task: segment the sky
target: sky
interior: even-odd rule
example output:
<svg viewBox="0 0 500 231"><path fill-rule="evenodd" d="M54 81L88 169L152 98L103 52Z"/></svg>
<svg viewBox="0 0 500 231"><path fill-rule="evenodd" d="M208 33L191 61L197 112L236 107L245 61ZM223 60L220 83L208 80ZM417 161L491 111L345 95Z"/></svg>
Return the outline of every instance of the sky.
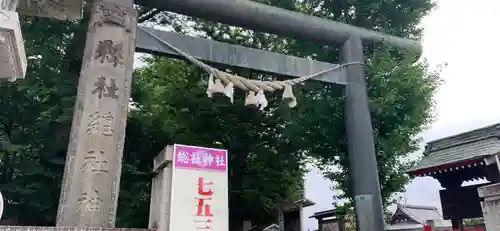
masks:
<svg viewBox="0 0 500 231"><path fill-rule="evenodd" d="M424 52L423 56L433 65L441 64L446 62L448 64L441 76L444 82L435 96L437 119L421 136L424 140L422 147L426 142L496 123L500 123L500 107L495 107L499 105L500 93L500 78L496 77L500 60L496 54L500 54L500 48L496 43L499 39L495 36L500 34L500 30L496 23L500 21L500 0L477 0L473 1L465 0L437 0L438 8L423 20L424 35L423 44ZM306 196L317 204L304 209L304 231L317 229L316 220L307 218L315 212L331 209L333 200L329 182L323 178L317 170L313 169L306 177ZM405 195L407 204L435 206L441 209L439 195L440 183L429 177L413 179L407 187ZM421 151L414 154L421 155Z"/></svg>

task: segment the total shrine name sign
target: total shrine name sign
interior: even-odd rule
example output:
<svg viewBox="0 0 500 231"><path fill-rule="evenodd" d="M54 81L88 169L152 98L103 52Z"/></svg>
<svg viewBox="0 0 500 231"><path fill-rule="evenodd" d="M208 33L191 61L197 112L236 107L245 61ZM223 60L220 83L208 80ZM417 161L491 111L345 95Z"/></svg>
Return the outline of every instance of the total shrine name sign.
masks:
<svg viewBox="0 0 500 231"><path fill-rule="evenodd" d="M173 162L171 202L170 215L171 213L169 231L198 231L202 230L211 231L228 231L229 227L228 194L228 183L227 154L226 150L175 144L173 152Z"/></svg>

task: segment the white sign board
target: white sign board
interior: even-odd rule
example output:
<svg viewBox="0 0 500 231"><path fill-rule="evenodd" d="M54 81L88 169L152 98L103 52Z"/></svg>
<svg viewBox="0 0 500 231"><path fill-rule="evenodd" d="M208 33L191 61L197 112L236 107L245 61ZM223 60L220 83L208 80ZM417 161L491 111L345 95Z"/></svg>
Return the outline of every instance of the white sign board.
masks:
<svg viewBox="0 0 500 231"><path fill-rule="evenodd" d="M181 145L174 145L171 204L170 211L171 216L170 221L169 231L228 231L229 227L228 194L227 150Z"/></svg>

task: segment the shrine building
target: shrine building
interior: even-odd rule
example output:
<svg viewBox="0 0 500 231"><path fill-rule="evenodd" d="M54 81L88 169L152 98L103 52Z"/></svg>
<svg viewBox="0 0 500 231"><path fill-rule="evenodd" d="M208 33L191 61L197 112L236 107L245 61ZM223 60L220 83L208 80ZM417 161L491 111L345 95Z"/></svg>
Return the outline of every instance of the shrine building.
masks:
<svg viewBox="0 0 500 231"><path fill-rule="evenodd" d="M456 135L428 142L425 147L422 160L414 167L407 172L412 178L429 176L437 180L444 189L440 190L440 194L443 216L444 220L451 220L453 229L458 229L463 230L463 220L471 218L480 218L484 215L481 210L480 200L478 196L477 188L486 185L500 182L499 161L498 154L500 154L500 123L477 129ZM490 182L485 183L461 187L465 181L485 180Z"/></svg>

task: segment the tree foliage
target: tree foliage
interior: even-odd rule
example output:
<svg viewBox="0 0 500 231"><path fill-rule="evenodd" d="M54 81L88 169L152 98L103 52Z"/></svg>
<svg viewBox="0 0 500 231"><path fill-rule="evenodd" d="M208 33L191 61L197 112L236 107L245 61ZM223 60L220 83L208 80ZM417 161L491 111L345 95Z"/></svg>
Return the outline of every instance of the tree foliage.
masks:
<svg viewBox="0 0 500 231"><path fill-rule="evenodd" d="M230 214L233 231L245 218L260 223L273 221L276 210L283 201L294 197L301 187L306 159L311 159L324 168L334 166L337 170L330 176L342 193L338 198L350 198L350 192L343 120L343 93L338 87L311 82L294 89L300 105L293 110L282 105L279 93L268 94L269 108L262 112L243 106L243 93L237 90L233 104L223 97L208 99L205 94L207 74L184 62L155 57L145 60L147 64L134 73L132 97L135 105L128 118L117 227L147 227L152 159L166 144L177 143L226 148L230 154ZM4 112L0 117L0 188L6 199L5 222L23 225L54 225L62 175L82 54L86 21L69 22L27 17L23 19L23 34L29 59L29 68L26 79L12 83L2 82L0 86L0 109ZM380 44L367 46L367 77L382 192L385 204L389 203L391 194L402 189L408 180L401 170L408 164L401 159L416 148L416 136L432 119L432 96L439 83L439 73L432 71L425 62L412 64L412 55L395 51ZM417 25L433 6L431 0L413 1L406 0L398 1L338 0L334 1L316 0L275 0L262 2L275 6L411 38L419 38L421 32ZM323 61L336 62L338 55L337 47L320 45L227 26L172 14L144 10L143 19L169 26L182 33L197 31L209 38ZM234 69L230 70L248 78L261 79L275 79L275 77L260 75L243 70Z"/></svg>
<svg viewBox="0 0 500 231"><path fill-rule="evenodd" d="M408 180L403 171L412 163L407 161L405 157L418 148L418 136L433 119L433 95L440 83L439 77L440 69L433 69L424 61L414 64L415 58L412 54L403 53L380 44L365 46L367 67L366 72L372 117L383 202L385 206L392 202L391 197L393 193L403 190ZM299 107L293 111L287 131L294 134L293 141L301 151L318 161L318 167L331 171L327 175L335 184L334 188L341 192L335 198L349 200L352 196L350 185L348 162L344 132L343 95L339 88L309 81L305 86L299 88ZM320 17L343 22L412 39L420 39L422 31L418 26L421 20L434 6L433 1L386 1L376 2L365 0L347 0L327 1L307 0L303 1L289 0L260 0L259 2ZM231 43L329 62L338 62L338 47L322 45L243 29L192 18L185 18L181 20L168 12L155 17L158 23L171 25L179 32L199 31L208 38ZM352 208L352 204L348 203L345 208ZM185 23L191 19L195 24Z"/></svg>
<svg viewBox="0 0 500 231"><path fill-rule="evenodd" d="M302 173L302 155L296 152L295 144L291 143L284 133L284 113L278 105L271 104L274 109L268 113L258 113L256 109L245 107L243 103L243 95L237 95L233 105L226 100L218 98L214 101L206 97L206 84L199 81L202 73L183 63L159 58L148 60L149 66L136 71L133 97L138 106L136 113L143 117L146 113L151 121L156 121L155 127L163 131L162 138L167 138L166 143L184 143L201 146L220 147L227 149L230 153L228 162L229 170L230 204L232 217L251 219L255 221L269 222L269 217L274 217L275 209L284 197L294 191L301 181ZM237 222L242 220L231 220Z"/></svg>

